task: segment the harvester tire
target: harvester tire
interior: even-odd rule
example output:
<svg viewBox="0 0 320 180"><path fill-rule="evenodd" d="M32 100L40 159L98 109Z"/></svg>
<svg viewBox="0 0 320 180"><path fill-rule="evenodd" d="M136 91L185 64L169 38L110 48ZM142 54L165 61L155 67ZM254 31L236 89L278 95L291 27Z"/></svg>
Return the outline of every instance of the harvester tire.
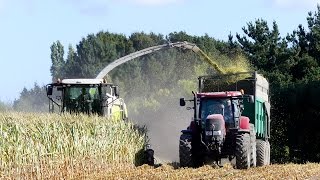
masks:
<svg viewBox="0 0 320 180"><path fill-rule="evenodd" d="M179 151L180 167L193 167L192 153L191 151L192 145L191 147L192 135L190 134L183 134L180 136Z"/></svg>
<svg viewBox="0 0 320 180"><path fill-rule="evenodd" d="M250 159L251 161L250 155L251 151L250 134L248 133L241 133L236 136L236 153L235 151L236 159L236 168L239 169L248 169L250 166Z"/></svg>
<svg viewBox="0 0 320 180"><path fill-rule="evenodd" d="M250 157L250 167L256 167L257 158L256 153L256 135L255 128L253 124L250 124L250 146L251 144L250 152L251 150Z"/></svg>
<svg viewBox="0 0 320 180"><path fill-rule="evenodd" d="M268 157L267 159L268 154L267 149L267 145L266 141L258 139L256 142L257 142L257 147L256 145L257 151L257 166L262 166L267 165L268 162L267 161Z"/></svg>
<svg viewBox="0 0 320 180"><path fill-rule="evenodd" d="M270 153L271 155L270 150L270 144L268 140L266 143L267 154L266 159L266 165L270 165Z"/></svg>

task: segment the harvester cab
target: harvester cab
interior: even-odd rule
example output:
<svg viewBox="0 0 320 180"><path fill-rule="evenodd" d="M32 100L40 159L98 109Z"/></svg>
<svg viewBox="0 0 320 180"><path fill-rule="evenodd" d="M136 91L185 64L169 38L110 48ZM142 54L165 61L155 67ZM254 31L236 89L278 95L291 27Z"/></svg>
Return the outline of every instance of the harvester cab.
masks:
<svg viewBox="0 0 320 180"><path fill-rule="evenodd" d="M194 114L193 120L187 130L183 130L180 139L179 153L181 166L199 166L205 163L214 162L221 166L221 159L224 158L231 160L235 160L237 168L244 169L258 165L266 165L270 163L270 145L268 140L270 136L270 109L268 92L269 86L267 80L255 72L249 73L231 74L215 76L203 76L199 77L199 89L197 93L193 93L194 97L192 101L193 105ZM183 107L186 103L182 97L180 103Z"/></svg>
<svg viewBox="0 0 320 180"><path fill-rule="evenodd" d="M46 86L47 92L47 96L49 99L49 112L65 112L74 113L97 114L101 116L111 117L119 119L127 119L127 112L126 105L123 100L124 99L119 98L118 86L108 83L103 79L64 79L61 81L59 80L55 83L49 84Z"/></svg>

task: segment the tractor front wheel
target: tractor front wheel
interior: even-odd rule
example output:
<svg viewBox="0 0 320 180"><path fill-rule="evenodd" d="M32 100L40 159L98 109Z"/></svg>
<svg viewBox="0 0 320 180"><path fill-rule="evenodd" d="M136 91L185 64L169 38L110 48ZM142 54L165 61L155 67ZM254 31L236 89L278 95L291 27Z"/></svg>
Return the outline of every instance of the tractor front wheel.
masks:
<svg viewBox="0 0 320 180"><path fill-rule="evenodd" d="M250 166L251 157L250 159L251 150L250 135L249 133L248 133L241 133L236 136L236 153L235 151L236 159L236 168L239 169L248 169Z"/></svg>

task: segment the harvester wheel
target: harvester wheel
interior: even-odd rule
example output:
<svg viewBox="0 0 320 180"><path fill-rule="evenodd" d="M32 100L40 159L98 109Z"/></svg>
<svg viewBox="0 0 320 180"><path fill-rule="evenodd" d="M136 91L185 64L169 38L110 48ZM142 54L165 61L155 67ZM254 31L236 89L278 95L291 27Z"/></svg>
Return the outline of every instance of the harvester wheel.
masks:
<svg viewBox="0 0 320 180"><path fill-rule="evenodd" d="M183 134L180 136L179 151L180 167L193 167L192 155L191 148L192 148L191 145L192 136L189 134Z"/></svg>
<svg viewBox="0 0 320 180"><path fill-rule="evenodd" d="M239 169L248 169L250 166L250 156L251 150L250 135L247 133L241 133L243 134L238 134L236 137L236 153L235 151L236 159L236 168Z"/></svg>
<svg viewBox="0 0 320 180"><path fill-rule="evenodd" d="M257 156L256 155L256 134L255 129L253 124L250 124L250 144L251 146L250 151L251 149L250 158L251 156L250 163L250 167L256 167Z"/></svg>
<svg viewBox="0 0 320 180"><path fill-rule="evenodd" d="M256 142L257 142L257 147L256 145L257 151L257 166L262 166L267 165L268 162L267 161L268 157L267 159L268 154L267 149L267 145L266 141L258 139Z"/></svg>

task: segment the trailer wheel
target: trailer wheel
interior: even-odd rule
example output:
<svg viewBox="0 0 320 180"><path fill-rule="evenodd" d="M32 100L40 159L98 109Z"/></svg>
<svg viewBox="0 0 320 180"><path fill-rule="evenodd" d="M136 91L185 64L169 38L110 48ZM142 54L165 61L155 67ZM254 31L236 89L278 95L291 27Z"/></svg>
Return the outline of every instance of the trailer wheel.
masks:
<svg viewBox="0 0 320 180"><path fill-rule="evenodd" d="M257 147L257 166L262 166L267 165L268 162L267 161L268 157L267 159L268 154L267 149L267 145L266 141L258 139L256 142L257 142L256 149Z"/></svg>
<svg viewBox="0 0 320 180"><path fill-rule="evenodd" d="M244 133L242 134L238 134L236 137L236 153L235 151L236 159L236 168L239 169L248 169L250 166L250 160L251 160L250 156L251 150L250 136L248 133Z"/></svg>
<svg viewBox="0 0 320 180"><path fill-rule="evenodd" d="M191 148L192 148L191 145L192 136L189 134L183 134L180 136L179 151L180 167L193 167L192 155Z"/></svg>
<svg viewBox="0 0 320 180"><path fill-rule="evenodd" d="M251 149L250 158L251 156L250 163L250 167L256 167L257 158L256 153L256 134L255 129L253 124L250 124L250 144L251 146L250 151Z"/></svg>
<svg viewBox="0 0 320 180"><path fill-rule="evenodd" d="M270 165L270 144L268 140L266 143L267 154L266 159L266 165Z"/></svg>

